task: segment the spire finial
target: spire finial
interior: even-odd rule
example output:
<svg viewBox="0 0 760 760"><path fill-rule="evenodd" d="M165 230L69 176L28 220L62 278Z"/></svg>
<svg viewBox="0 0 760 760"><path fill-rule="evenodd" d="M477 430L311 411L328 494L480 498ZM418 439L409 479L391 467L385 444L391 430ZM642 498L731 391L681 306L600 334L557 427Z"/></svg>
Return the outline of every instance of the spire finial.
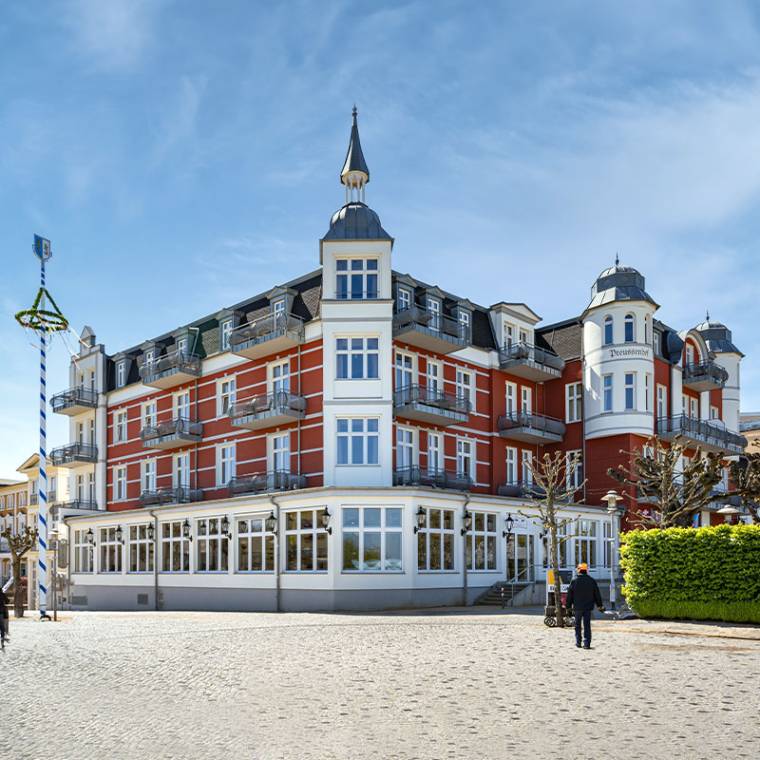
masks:
<svg viewBox="0 0 760 760"><path fill-rule="evenodd" d="M616 251L615 261L615 265L616 267L619 266L620 261L619 257L619 253Z"/></svg>
<svg viewBox="0 0 760 760"><path fill-rule="evenodd" d="M705 321L709 323L710 319L709 309L706 309L705 317Z"/></svg>
<svg viewBox="0 0 760 760"><path fill-rule="evenodd" d="M355 102L352 109L352 114L353 122L355 125L357 118L358 112Z"/></svg>
<svg viewBox="0 0 760 760"><path fill-rule="evenodd" d="M364 187L369 180L369 170L363 155L359 136L357 118L358 111L355 103L352 110L352 124L348 149L340 177L341 182L346 188L346 202L353 200L364 202Z"/></svg>

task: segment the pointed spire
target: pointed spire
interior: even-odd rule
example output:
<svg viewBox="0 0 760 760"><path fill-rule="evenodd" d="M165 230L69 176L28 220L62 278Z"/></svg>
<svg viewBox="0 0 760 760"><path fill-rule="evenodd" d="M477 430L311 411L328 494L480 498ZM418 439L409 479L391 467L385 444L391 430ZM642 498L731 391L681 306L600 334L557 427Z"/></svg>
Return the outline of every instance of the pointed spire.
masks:
<svg viewBox="0 0 760 760"><path fill-rule="evenodd" d="M615 265L617 267L618 267L620 263L619 254L616 250Z"/></svg>
<svg viewBox="0 0 760 760"><path fill-rule="evenodd" d="M358 112L355 104L352 111L352 126L349 144L344 164L340 176L341 183L349 187L355 188L361 192L365 184L369 182L370 174L362 150L358 131L357 116Z"/></svg>
<svg viewBox="0 0 760 760"><path fill-rule="evenodd" d="M709 322L710 320L710 318L709 309L706 309L705 318L705 322Z"/></svg>

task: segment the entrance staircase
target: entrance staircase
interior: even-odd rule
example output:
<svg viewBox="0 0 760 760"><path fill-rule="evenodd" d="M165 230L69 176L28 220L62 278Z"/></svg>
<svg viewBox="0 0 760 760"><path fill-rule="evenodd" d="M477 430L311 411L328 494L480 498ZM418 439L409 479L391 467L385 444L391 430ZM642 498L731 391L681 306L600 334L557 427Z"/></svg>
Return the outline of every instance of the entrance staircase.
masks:
<svg viewBox="0 0 760 760"><path fill-rule="evenodd" d="M508 606L512 606L514 597L531 584L527 582L517 582L513 583L501 581L494 584L484 593L475 600L475 605L494 606L500 606L504 608Z"/></svg>

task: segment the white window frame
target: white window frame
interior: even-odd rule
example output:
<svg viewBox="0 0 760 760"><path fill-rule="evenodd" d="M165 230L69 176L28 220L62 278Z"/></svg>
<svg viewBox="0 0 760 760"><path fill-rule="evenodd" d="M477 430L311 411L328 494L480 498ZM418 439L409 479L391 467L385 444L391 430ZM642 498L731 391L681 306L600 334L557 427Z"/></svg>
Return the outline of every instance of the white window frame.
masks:
<svg viewBox="0 0 760 760"><path fill-rule="evenodd" d="M338 466L379 466L379 417L337 417L336 422L336 461ZM355 461L354 439L362 437L362 452L361 461ZM341 461L341 443L344 439L346 443L346 452L345 461ZM374 451L374 457L370 456L372 452L371 439L375 440Z"/></svg>
<svg viewBox="0 0 760 760"><path fill-rule="evenodd" d="M602 342L603 346L614 345L614 317L611 315L606 315L603 320L603 327Z"/></svg>
<svg viewBox="0 0 760 760"><path fill-rule="evenodd" d="M190 538L185 538L182 520L160 522L159 527L161 562L158 572L168 574L182 574L189 573L191 569L191 553L192 544ZM179 569L175 569L175 564L179 565Z"/></svg>
<svg viewBox="0 0 760 760"><path fill-rule="evenodd" d="M284 532L285 538L283 572L297 574L323 574L329 571L329 544L327 531L321 527L321 517L324 508L305 509L289 510L284 513ZM305 544L311 544L311 567L307 567L304 556L304 550ZM290 548L295 548L295 562L291 563L292 556L290 552Z"/></svg>
<svg viewBox="0 0 760 760"><path fill-rule="evenodd" d="M427 469L428 475L435 475L439 473L443 470L443 458L442 437L441 433L428 431L427 436Z"/></svg>
<svg viewBox="0 0 760 760"><path fill-rule="evenodd" d="M236 442L226 443L217 445L216 452L216 484L218 488L226 487L232 478L236 477Z"/></svg>
<svg viewBox="0 0 760 760"><path fill-rule="evenodd" d="M141 406L141 422L142 428L152 427L156 425L157 421L157 404L156 400L152 400L143 403Z"/></svg>
<svg viewBox="0 0 760 760"><path fill-rule="evenodd" d="M668 404L668 387L662 384L657 384L657 418L665 418L669 417Z"/></svg>
<svg viewBox="0 0 760 760"><path fill-rule="evenodd" d="M143 524L129 525L127 530L128 538L127 548L128 558L127 572L131 574L153 573L155 557L154 554L154 541L148 538L148 522Z"/></svg>
<svg viewBox="0 0 760 760"><path fill-rule="evenodd" d="M689 396L689 415L692 419L699 420L699 399Z"/></svg>
<svg viewBox="0 0 760 760"><path fill-rule="evenodd" d="M221 533L222 516L199 518L195 519L195 572L206 574L227 574L229 570L230 542L227 536ZM206 569L203 569L201 559L201 546L205 546L205 561ZM212 553L216 555L217 569L210 569Z"/></svg>
<svg viewBox="0 0 760 760"><path fill-rule="evenodd" d="M518 482L518 454L517 456L518 449L515 447L508 446L505 453L506 473L505 471L507 485L516 485Z"/></svg>
<svg viewBox="0 0 760 760"><path fill-rule="evenodd" d="M268 368L268 386L270 393L274 395L282 393L290 394L291 384L290 359L271 363Z"/></svg>
<svg viewBox="0 0 760 760"><path fill-rule="evenodd" d="M90 574L94 572L94 548L88 540L87 535L88 531L83 529L73 531L73 545L74 563L73 572L76 574L83 573ZM10 516L8 516L8 526L10 526Z"/></svg>
<svg viewBox="0 0 760 760"><path fill-rule="evenodd" d="M468 476L474 483L476 479L475 477L476 457L476 441L469 438L456 437L456 472L457 476Z"/></svg>
<svg viewBox="0 0 760 760"><path fill-rule="evenodd" d="M412 469L417 464L416 447L415 443L416 433L415 429L407 426L397 425L396 430L396 470Z"/></svg>
<svg viewBox="0 0 760 760"><path fill-rule="evenodd" d="M335 260L336 272L336 300L374 300L380 297L379 259L374 257L351 258L341 257ZM361 281L361 291L356 291L353 287L354 277L359 277ZM370 278L374 278L374 290L369 286ZM341 279L345 280L345 288L341 288Z"/></svg>
<svg viewBox="0 0 760 760"><path fill-rule="evenodd" d="M184 451L174 454L172 464L172 480L173 488L190 488L190 452Z"/></svg>
<svg viewBox="0 0 760 760"><path fill-rule="evenodd" d="M575 563L586 562L590 568L598 567L599 553L599 540L600 536L599 521L584 518L580 518L575 524L576 534L573 539L574 559Z"/></svg>
<svg viewBox="0 0 760 760"><path fill-rule="evenodd" d="M624 316L624 343L632 343L636 342L636 319L634 314L629 313ZM629 326L630 328L630 338L629 335Z"/></svg>
<svg viewBox="0 0 760 760"><path fill-rule="evenodd" d="M582 449L566 451L565 458L566 488L568 491L573 490L577 490L580 488L584 478L583 468ZM574 456L577 456L576 464L571 469L571 464Z"/></svg>
<svg viewBox="0 0 760 760"><path fill-rule="evenodd" d="M456 510L434 507L423 507L425 514L424 526L419 528L417 535L417 569L419 573L444 573L457 571L455 526L456 518ZM449 566L445 566L447 555L450 561Z"/></svg>
<svg viewBox="0 0 760 760"><path fill-rule="evenodd" d="M124 501L127 499L127 465L117 465L113 471L113 502Z"/></svg>
<svg viewBox="0 0 760 760"><path fill-rule="evenodd" d="M533 452L527 449L521 449L521 480L524 486L528 487L532 486L533 480L533 472L530 465L532 464Z"/></svg>
<svg viewBox="0 0 760 760"><path fill-rule="evenodd" d="M430 319L426 325L428 329L434 332L439 332L442 328L442 306L441 301L439 298L432 296L426 296L426 310L430 315Z"/></svg>
<svg viewBox="0 0 760 760"><path fill-rule="evenodd" d="M379 347L380 341L378 336L355 336L336 336L335 343L336 379L341 380L374 380L379 379ZM354 373L356 359L360 365L358 374ZM345 360L345 366L341 370L341 359Z"/></svg>
<svg viewBox="0 0 760 760"><path fill-rule="evenodd" d="M157 489L157 458L149 458L141 461L141 473L140 480L141 492L155 492Z"/></svg>
<svg viewBox="0 0 760 760"><path fill-rule="evenodd" d="M379 506L342 506L341 511L341 573L346 574L379 573L403 573L404 569L403 532L404 512L402 507L391 507ZM365 552L367 534L379 534L380 540L379 551L380 555L379 564L368 567ZM358 568L346 568L346 560L345 551L346 545L345 538L347 534L357 534ZM398 560L390 560L386 557L388 538L391 534L398 537L399 553ZM380 510L380 526L366 525L366 518L370 510ZM346 520L348 514L356 509L359 519L357 526L347 525ZM388 518L391 513L399 515L398 524L389 524Z"/></svg>
<svg viewBox="0 0 760 760"><path fill-rule="evenodd" d="M125 387L126 383L126 360L120 360L116 365L116 372L115 383L117 388Z"/></svg>
<svg viewBox="0 0 760 760"><path fill-rule="evenodd" d="M128 436L128 414L127 410L121 410L114 413L114 443L123 443L127 442Z"/></svg>
<svg viewBox="0 0 760 760"><path fill-rule="evenodd" d="M291 473L291 467L290 432L278 433L268 436L268 453L269 471L274 472Z"/></svg>
<svg viewBox="0 0 760 760"><path fill-rule="evenodd" d="M443 391L443 375L442 366L440 362L428 359L426 363L426 371L425 376L426 384L426 388L429 394L434 395Z"/></svg>
<svg viewBox="0 0 760 760"><path fill-rule="evenodd" d="M652 395L651 391L652 383L652 377L651 373L644 373L644 389L645 401L644 408L646 412L652 412Z"/></svg>
<svg viewBox="0 0 760 760"><path fill-rule="evenodd" d="M624 411L637 411L637 372L624 372Z"/></svg>
<svg viewBox="0 0 760 760"><path fill-rule="evenodd" d="M394 357L394 386L397 391L406 389L410 387L414 384L415 372L415 356L404 351L396 350Z"/></svg>
<svg viewBox="0 0 760 760"><path fill-rule="evenodd" d="M473 383L474 377L474 373L457 367L456 372L456 379L455 383L456 391L456 395L465 399L469 402L472 411L475 411L475 388Z"/></svg>
<svg viewBox="0 0 760 760"><path fill-rule="evenodd" d="M235 559L235 572L239 574L256 574L273 573L275 569L275 534L266 531L266 517L262 515L243 515L235 517L236 531L235 541L237 549ZM259 563L254 564L255 553L254 552L254 544L258 544Z"/></svg>
<svg viewBox="0 0 760 760"><path fill-rule="evenodd" d="M411 292L408 288L398 287L397 290L397 311L400 312L411 308L412 302L412 297Z"/></svg>
<svg viewBox="0 0 760 760"><path fill-rule="evenodd" d="M233 318L225 318L220 324L220 351L223 352L229 351L231 347L230 340L233 329Z"/></svg>
<svg viewBox="0 0 760 760"><path fill-rule="evenodd" d="M216 388L217 392L217 418L227 416L229 409L236 403L236 377L232 376L228 376L223 378L218 379Z"/></svg>
<svg viewBox="0 0 760 760"><path fill-rule="evenodd" d="M99 527L98 534L99 560L98 565L98 573L107 574L115 574L122 573L123 569L123 546L116 536L117 526ZM103 569L107 567L112 567L115 569Z"/></svg>
<svg viewBox="0 0 760 760"><path fill-rule="evenodd" d="M565 387L566 393L565 401L566 419L567 424L581 421L582 417L582 405L583 399L581 382L567 383Z"/></svg>
<svg viewBox="0 0 760 760"><path fill-rule="evenodd" d="M614 409L614 376L611 372L602 376L602 413L611 413Z"/></svg>
<svg viewBox="0 0 760 760"><path fill-rule="evenodd" d="M496 513L479 510L472 510L470 514L472 519L471 530L465 535L468 572L483 572L492 573L498 571L499 558L498 553L498 517ZM489 546L493 548L489 554ZM489 556L493 558L489 563Z"/></svg>
<svg viewBox="0 0 760 760"><path fill-rule="evenodd" d="M532 389L528 386L521 386L521 410L522 414L528 415L532 414Z"/></svg>
<svg viewBox="0 0 760 760"><path fill-rule="evenodd" d="M517 384L508 380L506 383L505 394L505 408L507 417L512 417L517 414Z"/></svg>
<svg viewBox="0 0 760 760"><path fill-rule="evenodd" d="M182 419L191 420L191 395L189 390L185 389L174 394L173 399L173 414L175 419Z"/></svg>

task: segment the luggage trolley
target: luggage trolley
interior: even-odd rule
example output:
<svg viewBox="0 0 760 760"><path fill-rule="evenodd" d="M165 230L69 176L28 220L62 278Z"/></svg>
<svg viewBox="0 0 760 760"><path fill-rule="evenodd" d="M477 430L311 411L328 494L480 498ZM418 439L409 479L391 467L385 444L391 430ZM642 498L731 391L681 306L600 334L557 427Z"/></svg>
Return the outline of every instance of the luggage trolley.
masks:
<svg viewBox="0 0 760 760"><path fill-rule="evenodd" d="M549 627L557 627L557 608L555 599L554 582L554 574L552 569L547 569L546 600L544 624ZM575 626L575 618L565 607L566 596L572 576L572 571L566 570L565 571L559 570L561 594L559 610L564 616L565 626Z"/></svg>

